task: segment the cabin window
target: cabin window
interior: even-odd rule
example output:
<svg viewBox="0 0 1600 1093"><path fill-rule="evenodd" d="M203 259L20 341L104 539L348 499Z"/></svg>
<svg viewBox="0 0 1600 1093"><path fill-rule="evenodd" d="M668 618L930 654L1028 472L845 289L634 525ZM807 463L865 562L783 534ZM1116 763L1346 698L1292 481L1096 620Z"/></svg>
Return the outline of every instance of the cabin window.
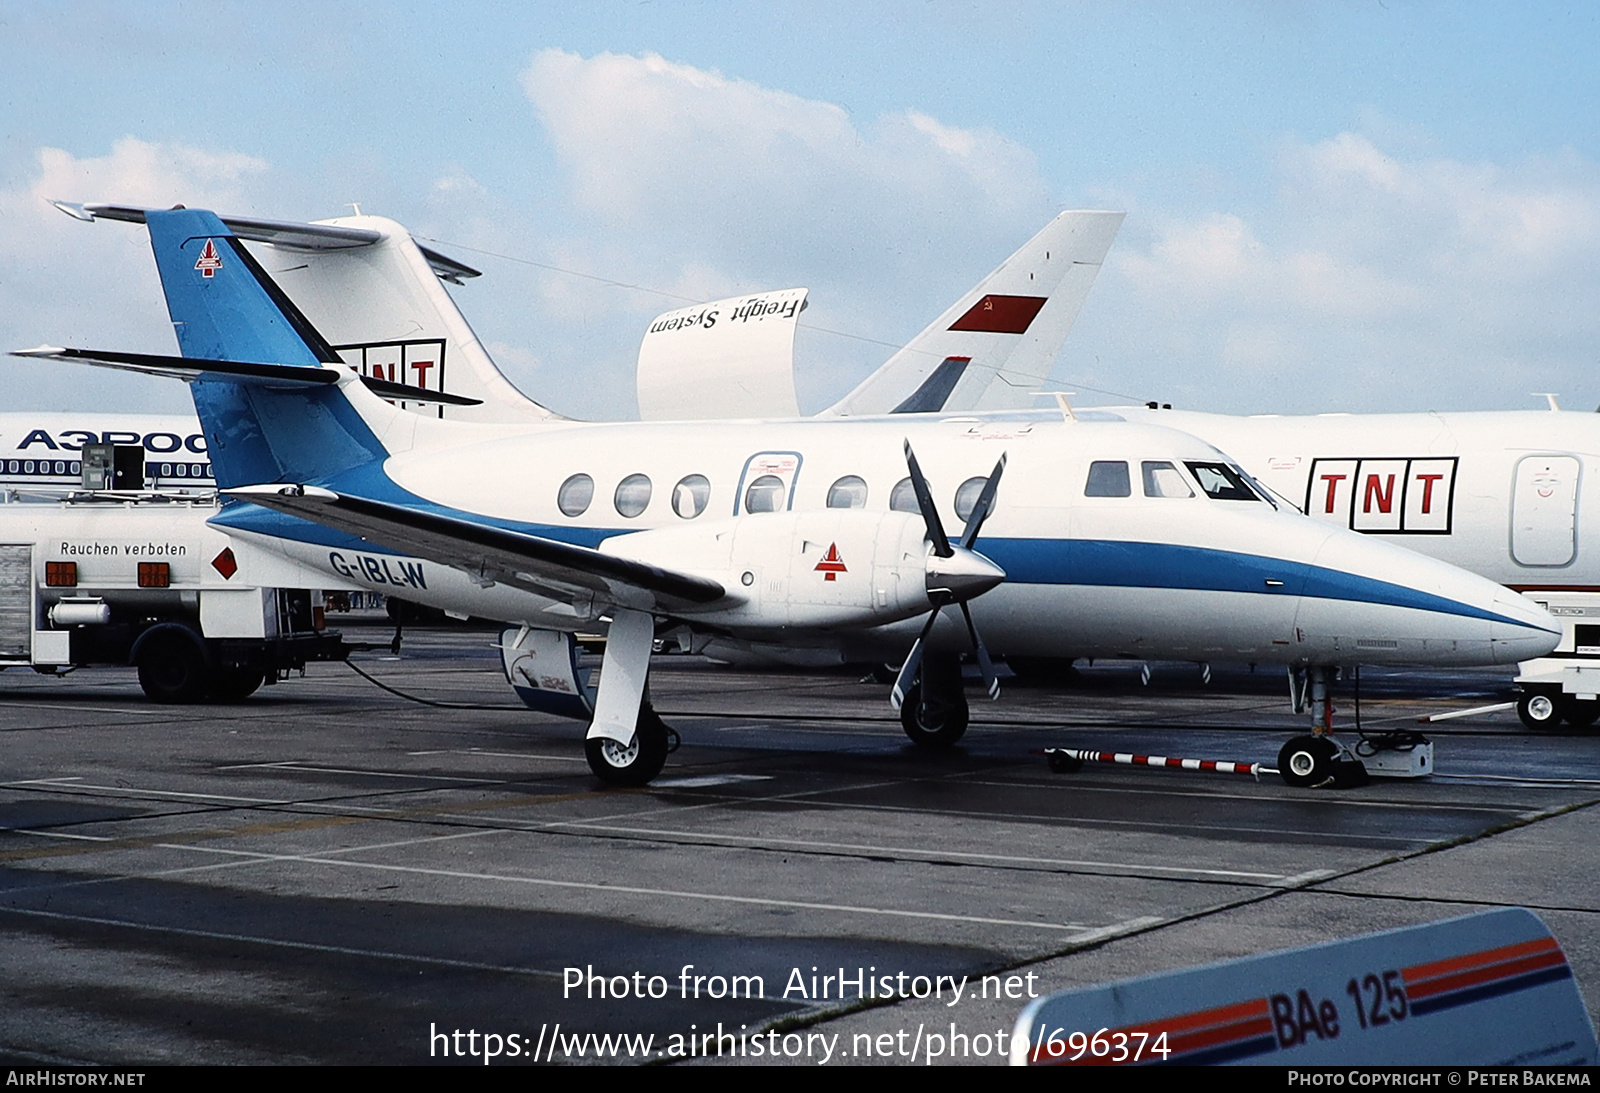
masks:
<svg viewBox="0 0 1600 1093"><path fill-rule="evenodd" d="M686 519L695 518L703 512L709 500L710 484L705 475L693 474L685 477L679 481L674 489L672 497L672 506L677 515Z"/></svg>
<svg viewBox="0 0 1600 1093"><path fill-rule="evenodd" d="M592 501L594 489L593 479L587 474L580 473L568 477L561 485L558 492L558 507L563 514L569 517L577 517L586 512Z"/></svg>
<svg viewBox="0 0 1600 1093"><path fill-rule="evenodd" d="M1174 464L1167 461L1143 461L1141 465L1142 471L1144 496L1164 498L1192 498L1194 493Z"/></svg>
<svg viewBox="0 0 1600 1093"><path fill-rule="evenodd" d="M615 491L614 504L617 512L624 517L635 518L644 512L650 501L652 490L651 480L645 474L632 474L622 480Z"/></svg>
<svg viewBox="0 0 1600 1093"><path fill-rule="evenodd" d="M827 496L826 507L838 509L857 509L865 507L868 494L867 483L858 476L851 475L839 478L830 488Z"/></svg>
<svg viewBox="0 0 1600 1093"><path fill-rule="evenodd" d="M921 511L911 479L907 477L902 479L892 488L890 499L890 510L917 514Z"/></svg>
<svg viewBox="0 0 1600 1093"><path fill-rule="evenodd" d="M957 489L954 500L954 509L958 519L964 523L969 520L980 496L988 481L988 477L973 477L962 483Z"/></svg>
<svg viewBox="0 0 1600 1093"><path fill-rule="evenodd" d="M1207 495L1213 499L1253 501L1259 500L1258 496L1246 483L1241 473L1231 466L1220 463L1209 463L1187 462L1187 466Z"/></svg>
<svg viewBox="0 0 1600 1093"><path fill-rule="evenodd" d="M779 511L783 506L785 488L783 480L777 476L768 474L760 476L753 480L747 488L744 500L744 508L747 513L766 513Z"/></svg>
<svg viewBox="0 0 1600 1093"><path fill-rule="evenodd" d="M1090 464L1085 490L1085 497L1131 497L1130 478L1128 464L1123 461L1095 461Z"/></svg>

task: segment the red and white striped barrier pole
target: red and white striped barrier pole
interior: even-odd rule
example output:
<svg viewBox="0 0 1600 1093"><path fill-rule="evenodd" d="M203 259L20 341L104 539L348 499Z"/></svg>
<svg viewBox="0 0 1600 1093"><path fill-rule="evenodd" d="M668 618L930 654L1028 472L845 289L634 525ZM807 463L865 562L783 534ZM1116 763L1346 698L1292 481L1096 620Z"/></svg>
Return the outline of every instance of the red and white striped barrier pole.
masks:
<svg viewBox="0 0 1600 1093"><path fill-rule="evenodd" d="M1077 771L1086 762L1100 762L1139 766L1245 775L1258 778L1263 774L1278 775L1278 769L1259 763L1246 763L1216 760L1207 760L1062 748L1049 748L1044 750L1052 770L1059 772Z"/></svg>

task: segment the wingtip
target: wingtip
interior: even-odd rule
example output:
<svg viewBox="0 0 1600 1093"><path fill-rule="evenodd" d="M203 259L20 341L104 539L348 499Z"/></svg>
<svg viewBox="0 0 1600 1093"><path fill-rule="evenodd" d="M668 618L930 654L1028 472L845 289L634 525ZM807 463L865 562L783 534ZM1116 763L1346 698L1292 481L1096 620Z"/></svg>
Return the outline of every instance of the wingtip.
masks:
<svg viewBox="0 0 1600 1093"><path fill-rule="evenodd" d="M52 199L45 199L56 209L77 220L85 222L92 222L96 219L95 214L86 208L83 204Z"/></svg>
<svg viewBox="0 0 1600 1093"><path fill-rule="evenodd" d="M26 358L54 358L66 353L66 348L42 344L34 348L9 351L11 356Z"/></svg>

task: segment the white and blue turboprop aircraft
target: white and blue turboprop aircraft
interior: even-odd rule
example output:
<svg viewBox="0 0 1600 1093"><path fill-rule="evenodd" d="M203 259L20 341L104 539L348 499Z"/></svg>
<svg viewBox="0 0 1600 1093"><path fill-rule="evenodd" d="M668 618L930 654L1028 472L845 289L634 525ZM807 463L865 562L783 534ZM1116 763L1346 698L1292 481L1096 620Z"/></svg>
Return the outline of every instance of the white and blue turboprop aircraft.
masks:
<svg viewBox="0 0 1600 1093"><path fill-rule="evenodd" d="M895 689L907 735L923 745L951 744L967 725L957 654L972 648L994 695L989 646L1001 654L1235 659L1306 667L1318 685L1337 664L1469 665L1523 660L1553 649L1560 632L1544 611L1501 586L1441 563L1281 509L1216 448L1164 427L1074 420L1070 411L741 422L587 424L556 420L514 425L439 420L403 411L364 386L216 215L197 209L145 215L182 358L40 346L20 355L125 368L189 380L220 488L234 500L214 522L285 556L378 591L522 626L508 644L532 651L528 683L590 721L586 754L602 780L642 785L662 768L671 734L649 708L645 684L653 641L664 632L801 646L847 646L880 658L907 653ZM1294 779L1313 785L1329 778L1340 749L1325 735L1291 740ZM577 671L570 634L600 625L609 633L598 686L592 694ZM948 515L964 524L954 542L942 529Z"/></svg>
<svg viewBox="0 0 1600 1093"><path fill-rule="evenodd" d="M1556 654L1523 662L1517 679L1519 716L1529 728L1551 728L1561 721L1583 729L1600 720L1600 549L1600 477L1591 472L1600 460L1600 415L1559 411L1552 400L1551 411L1513 411L1237 416L1172 410L1151 404L1144 408L1118 408L1113 412L1130 422L1171 425L1225 448L1253 475L1314 519L1400 544L1500 582L1548 608L1564 628Z"/></svg>

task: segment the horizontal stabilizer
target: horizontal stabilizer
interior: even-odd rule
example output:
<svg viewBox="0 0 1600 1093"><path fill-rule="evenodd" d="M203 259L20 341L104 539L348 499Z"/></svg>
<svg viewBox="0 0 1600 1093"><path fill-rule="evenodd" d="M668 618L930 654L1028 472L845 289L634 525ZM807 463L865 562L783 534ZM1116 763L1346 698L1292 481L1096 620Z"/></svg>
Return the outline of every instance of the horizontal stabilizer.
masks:
<svg viewBox="0 0 1600 1093"><path fill-rule="evenodd" d="M214 360L198 358L41 346L34 349L15 351L10 355L27 358L70 361L188 380L226 378L231 381L278 387L319 386L338 382L341 373L335 367L317 368L307 366ZM363 375L361 380L368 389L382 398L463 406L478 405L479 400Z"/></svg>
<svg viewBox="0 0 1600 1093"><path fill-rule="evenodd" d="M311 486L259 485L221 491L227 495L358 536L380 546L456 568L481 581L503 583L567 602L669 612L706 606L725 597L725 589L718 582L534 535Z"/></svg>
<svg viewBox="0 0 1600 1093"><path fill-rule="evenodd" d="M279 387L312 387L337 383L342 373L339 368L313 365L293 365L229 361L201 358L40 346L32 349L13 351L11 356L76 362L186 380L217 379Z"/></svg>
<svg viewBox="0 0 1600 1093"><path fill-rule="evenodd" d="M336 225L282 221L232 216L220 216L222 221L238 238L311 251L335 250L369 246L380 241L384 234L376 230ZM53 200L55 207L73 217L88 222L104 219L144 224L149 208L100 203L80 204ZM466 279L482 276L480 271L425 247L419 247L438 277L459 285Z"/></svg>

